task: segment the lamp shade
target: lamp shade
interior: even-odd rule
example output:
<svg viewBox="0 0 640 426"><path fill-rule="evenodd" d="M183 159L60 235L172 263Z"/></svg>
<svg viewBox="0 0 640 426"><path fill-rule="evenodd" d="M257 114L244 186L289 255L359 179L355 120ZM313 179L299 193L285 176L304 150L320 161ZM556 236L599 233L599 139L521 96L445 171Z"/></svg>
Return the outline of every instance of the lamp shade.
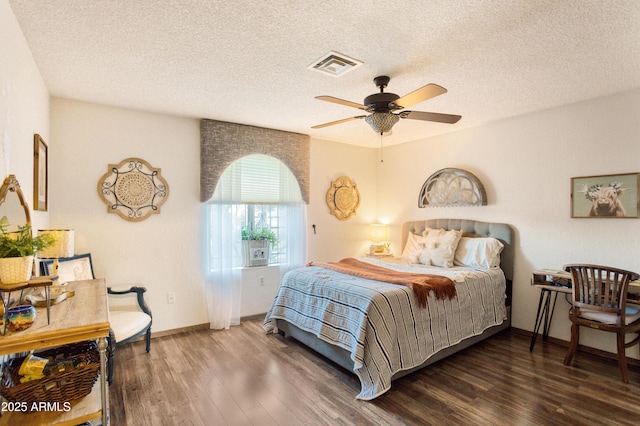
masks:
<svg viewBox="0 0 640 426"><path fill-rule="evenodd" d="M369 230L370 236L370 240L374 242L379 242L377 243L388 241L389 237L388 226L384 224L371 224Z"/></svg>
<svg viewBox="0 0 640 426"><path fill-rule="evenodd" d="M365 117L365 121L370 124L370 125L375 132L380 133L389 132L393 126L399 121L398 115L388 112L383 113L373 113Z"/></svg>
<svg viewBox="0 0 640 426"><path fill-rule="evenodd" d="M55 259L59 258L70 257L74 255L74 229L46 229L44 230L38 230L38 235L50 235L54 240L54 244L38 252L38 257L46 259Z"/></svg>

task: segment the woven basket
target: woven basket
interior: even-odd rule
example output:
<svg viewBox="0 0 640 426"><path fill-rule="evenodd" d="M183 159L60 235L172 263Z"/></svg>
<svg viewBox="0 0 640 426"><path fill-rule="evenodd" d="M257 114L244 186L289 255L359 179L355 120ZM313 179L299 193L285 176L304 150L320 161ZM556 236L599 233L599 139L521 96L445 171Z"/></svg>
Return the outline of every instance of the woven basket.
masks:
<svg viewBox="0 0 640 426"><path fill-rule="evenodd" d="M37 353L37 357L50 358L50 363L64 360L73 363L74 368L48 375L41 379L20 383L19 369L25 357L15 358L5 362L2 368L2 377L0 385L0 394L10 402L27 402L30 407L33 403L46 402L68 402L82 398L89 394L99 374L100 359L95 342L83 342L63 346Z"/></svg>

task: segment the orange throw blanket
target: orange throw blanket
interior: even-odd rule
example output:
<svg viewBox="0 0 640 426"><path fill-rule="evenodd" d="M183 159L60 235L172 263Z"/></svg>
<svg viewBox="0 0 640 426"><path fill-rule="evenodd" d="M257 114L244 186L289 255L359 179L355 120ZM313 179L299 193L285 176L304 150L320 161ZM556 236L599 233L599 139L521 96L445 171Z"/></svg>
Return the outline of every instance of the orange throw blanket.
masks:
<svg viewBox="0 0 640 426"><path fill-rule="evenodd" d="M433 291L437 299L443 299L447 296L450 300L456 296L456 289L455 284L450 278L433 274L425 274L401 272L360 261L352 258L347 258L337 262L326 263L316 262L311 262L306 266L317 266L336 271L341 273L394 284L404 285L412 289L416 295L418 299L420 307L426 308L427 300L430 291Z"/></svg>

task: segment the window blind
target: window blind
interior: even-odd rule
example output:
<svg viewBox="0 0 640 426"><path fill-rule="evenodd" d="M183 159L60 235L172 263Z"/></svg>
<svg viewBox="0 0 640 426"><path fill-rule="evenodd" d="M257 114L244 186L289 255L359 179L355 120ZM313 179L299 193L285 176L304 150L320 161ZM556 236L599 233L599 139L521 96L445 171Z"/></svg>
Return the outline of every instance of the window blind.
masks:
<svg viewBox="0 0 640 426"><path fill-rule="evenodd" d="M288 167L278 159L270 156L259 154L253 154L234 161L223 173L216 186L213 196L209 201L210 203L237 204L280 204L299 203L303 202L299 185L296 178Z"/></svg>

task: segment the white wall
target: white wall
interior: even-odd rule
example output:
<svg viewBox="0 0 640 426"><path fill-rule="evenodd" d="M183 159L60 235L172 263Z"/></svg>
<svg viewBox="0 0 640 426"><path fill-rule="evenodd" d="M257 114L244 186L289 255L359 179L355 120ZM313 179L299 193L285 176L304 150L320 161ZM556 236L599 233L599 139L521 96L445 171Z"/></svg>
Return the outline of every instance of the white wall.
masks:
<svg viewBox="0 0 640 426"><path fill-rule="evenodd" d="M244 268L242 271L242 293L240 311L240 316L245 317L254 315L263 314L268 311L277 292L280 285L280 270L279 266L273 265L268 266Z"/></svg>
<svg viewBox="0 0 640 426"><path fill-rule="evenodd" d="M510 223L516 230L515 276L513 300L513 327L532 331L540 292L530 286L531 271L540 268L560 269L565 263L580 262L605 264L640 272L640 219L570 219L571 177L640 172L640 120L640 90L617 95L504 120L473 129L387 148L379 184L380 204L395 225L396 248L399 243L399 226L402 221L429 218L451 217ZM422 184L433 172L446 167L456 167L471 171L484 183L490 203L485 207L418 209L417 198ZM569 305L563 300L558 302L550 335L567 341L571 337L567 316ZM586 330L582 334L584 343L605 350L615 352L614 338L607 333ZM628 355L638 357L637 345Z"/></svg>
<svg viewBox="0 0 640 426"><path fill-rule="evenodd" d="M107 279L109 285L139 283L148 288L146 298L154 314L154 332L207 323L201 256L199 185L199 120L175 117L54 98L51 102L51 137L54 148L50 150L50 226L75 228L76 253L91 252L96 275ZM160 212L140 222L129 222L107 211L107 206L98 195L97 186L100 177L107 172L109 164L117 164L129 157L141 157L153 167L161 169L161 174L169 186L169 195ZM176 293L175 304L166 303L168 292Z"/></svg>
<svg viewBox="0 0 640 426"><path fill-rule="evenodd" d="M9 4L4 0L0 0L0 174L0 179L4 180L9 174L15 174L28 203L32 208L33 192L33 138L35 133L40 134L49 146L53 146L49 136L49 94ZM48 212L30 212L34 229L48 227Z"/></svg>
<svg viewBox="0 0 640 426"><path fill-rule="evenodd" d="M311 144L311 190L308 217L308 228L309 260L322 261L337 261L343 258L363 255L368 249L370 243L368 239L368 224L378 222L377 205L377 181L376 150L322 140L312 139ZM361 197L360 203L355 216L342 222L331 214L326 202L326 195L332 181L343 176L349 177L356 185ZM316 233L313 232L312 224L316 224Z"/></svg>

